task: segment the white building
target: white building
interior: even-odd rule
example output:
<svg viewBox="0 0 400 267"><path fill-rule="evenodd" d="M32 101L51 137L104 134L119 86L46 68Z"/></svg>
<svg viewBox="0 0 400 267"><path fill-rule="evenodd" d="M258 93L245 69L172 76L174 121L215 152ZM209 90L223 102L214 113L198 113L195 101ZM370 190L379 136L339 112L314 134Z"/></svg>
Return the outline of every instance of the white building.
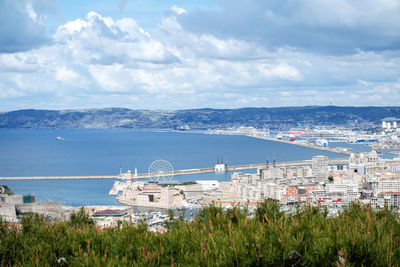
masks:
<svg viewBox="0 0 400 267"><path fill-rule="evenodd" d="M329 164L328 168L328 172L332 172L347 173L349 169L349 168L348 164L344 164L337 163L333 164Z"/></svg>
<svg viewBox="0 0 400 267"><path fill-rule="evenodd" d="M392 117L387 117L382 120L382 128L386 130L396 129L398 125L397 126L397 121L398 123L399 119Z"/></svg>
<svg viewBox="0 0 400 267"><path fill-rule="evenodd" d="M145 207L160 208L172 208L179 207L183 205L183 195L178 192L180 191L172 187L166 186L164 187L157 184L146 184L141 181L134 182L123 190L122 194L117 196L117 199L120 203L128 205Z"/></svg>
<svg viewBox="0 0 400 267"><path fill-rule="evenodd" d="M219 182L216 180L200 180L196 181L196 183L201 185L203 191L208 191L215 190L219 188Z"/></svg>
<svg viewBox="0 0 400 267"><path fill-rule="evenodd" d="M400 192L384 192L386 193L381 193L376 197L371 199L371 205L376 208L384 208L385 206L390 207L395 209L399 209L400 199Z"/></svg>
<svg viewBox="0 0 400 267"><path fill-rule="evenodd" d="M356 165L370 163L375 163L379 162L379 157L376 151L374 150L373 150L369 152L359 153L351 153L350 158L350 164L352 165Z"/></svg>
<svg viewBox="0 0 400 267"><path fill-rule="evenodd" d="M378 171L384 167L380 162L379 156L375 150L373 150L369 152L359 153L351 153L349 160L349 167L350 171L355 172L357 172L361 174L369 174L379 172L381 171Z"/></svg>
<svg viewBox="0 0 400 267"><path fill-rule="evenodd" d="M328 164L328 157L320 155L318 156L316 156L312 157L312 173L316 180L317 181L321 183L326 183L328 180L328 171L329 173Z"/></svg>
<svg viewBox="0 0 400 267"><path fill-rule="evenodd" d="M258 169L258 173L260 177L260 179L266 180L277 179L289 179L300 178L311 177L312 175L312 171L310 167L308 166L284 166L280 167L272 167L262 168Z"/></svg>
<svg viewBox="0 0 400 267"><path fill-rule="evenodd" d="M377 188L375 193L378 194L384 192L400 192L400 179L398 178L381 178L378 182L378 188Z"/></svg>
<svg viewBox="0 0 400 267"><path fill-rule="evenodd" d="M327 194L341 194L346 197L349 201L353 201L359 198L358 195L358 184L354 183L351 179L343 179L341 183L330 183L326 184L326 188L325 189Z"/></svg>

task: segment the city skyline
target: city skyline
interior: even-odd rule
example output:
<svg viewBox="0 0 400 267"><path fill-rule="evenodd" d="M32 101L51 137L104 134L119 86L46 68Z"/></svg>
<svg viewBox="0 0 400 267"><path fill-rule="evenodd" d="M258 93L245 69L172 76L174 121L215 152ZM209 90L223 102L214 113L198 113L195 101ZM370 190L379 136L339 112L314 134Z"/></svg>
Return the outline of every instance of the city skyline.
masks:
<svg viewBox="0 0 400 267"><path fill-rule="evenodd" d="M14 1L2 0L0 4L1 9L0 44L0 111L34 108L39 109L63 109L121 107L136 109L165 109L266 107L320 105L375 106L398 105L400 84L398 79L400 67L398 39L400 31L399 2L393 0L379 1L375 0L361 1L269 1L265 3L257 1L95 1L62 1L34 0Z"/></svg>

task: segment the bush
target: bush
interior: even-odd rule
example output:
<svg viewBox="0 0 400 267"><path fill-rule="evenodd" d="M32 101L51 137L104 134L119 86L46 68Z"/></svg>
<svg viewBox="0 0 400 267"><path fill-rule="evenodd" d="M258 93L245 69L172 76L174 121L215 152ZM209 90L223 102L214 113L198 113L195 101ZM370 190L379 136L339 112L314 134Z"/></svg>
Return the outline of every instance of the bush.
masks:
<svg viewBox="0 0 400 267"><path fill-rule="evenodd" d="M82 206L78 212L74 212L70 215L69 224L73 227L80 227L90 225L94 225L95 223L94 219L89 216L90 215L86 213L83 207Z"/></svg>
<svg viewBox="0 0 400 267"><path fill-rule="evenodd" d="M226 210L216 206L212 206L202 209L192 222L186 222L182 219L173 220L173 213L169 222L169 230L163 234L149 232L145 223L136 225L125 223L113 229L101 230L94 226L94 222L83 209L71 216L70 220L48 223L41 216L35 215L24 218L21 229L10 227L4 222L0 220L0 265L33 265L56 266L62 265L81 266L158 266L162 265L193 266L256 266L269 265L292 266L308 265L335 266L355 265L374 266L398 266L400 262L400 229L399 218L389 209L374 211L368 206L352 205L337 217L328 217L326 211L316 207L305 206L292 214L286 214L280 211L278 203L273 200L266 200L258 206L254 218L247 216L247 210L236 207Z"/></svg>

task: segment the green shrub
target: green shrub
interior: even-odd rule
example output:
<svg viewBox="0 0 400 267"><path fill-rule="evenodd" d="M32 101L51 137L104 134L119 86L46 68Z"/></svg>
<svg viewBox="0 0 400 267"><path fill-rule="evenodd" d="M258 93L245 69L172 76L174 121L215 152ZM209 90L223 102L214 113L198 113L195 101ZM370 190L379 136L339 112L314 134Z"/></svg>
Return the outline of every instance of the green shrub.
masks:
<svg viewBox="0 0 400 267"><path fill-rule="evenodd" d="M72 215L69 221L60 221L53 223L46 222L43 217L37 215L26 216L23 220L21 229L11 227L5 222L0 220L0 266L13 266L60 266L64 265L77 266L215 266L359 266L400 266L400 230L399 217L391 210L374 211L368 206L352 205L337 217L328 217L326 210L315 207L306 206L291 214L281 213L277 201L267 200L258 206L253 218L247 215L247 210L236 207L226 210L216 206L212 206L202 209L192 222L186 222L181 218L168 220L169 230L163 234L150 232L144 222L137 225L123 223L112 229L102 230L94 226L94 221L82 210Z"/></svg>
<svg viewBox="0 0 400 267"><path fill-rule="evenodd" d="M95 222L85 211L83 207L82 206L78 212L73 212L70 216L69 222L72 227L80 227L90 225L94 225L95 223Z"/></svg>

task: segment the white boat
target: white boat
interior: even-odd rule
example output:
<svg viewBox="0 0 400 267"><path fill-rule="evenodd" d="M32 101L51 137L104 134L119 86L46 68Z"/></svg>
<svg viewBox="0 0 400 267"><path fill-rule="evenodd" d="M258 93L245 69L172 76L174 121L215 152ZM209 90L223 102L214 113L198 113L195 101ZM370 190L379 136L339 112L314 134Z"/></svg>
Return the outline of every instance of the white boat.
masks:
<svg viewBox="0 0 400 267"><path fill-rule="evenodd" d="M56 139L59 140L64 140L64 138L59 136L57 136Z"/></svg>
<svg viewBox="0 0 400 267"><path fill-rule="evenodd" d="M223 162L222 157L221 155L221 159L220 161L217 157L217 163L214 168L214 171L217 172L226 172L227 170L227 164Z"/></svg>
<svg viewBox="0 0 400 267"><path fill-rule="evenodd" d="M112 187L109 192L109 195L112 196L117 196L119 193L120 191L121 193L126 186L126 183L119 181L115 181Z"/></svg>
<svg viewBox="0 0 400 267"><path fill-rule="evenodd" d="M320 138L322 139L317 139L315 143L316 143L316 145L324 147L328 147L328 140L326 139Z"/></svg>
<svg viewBox="0 0 400 267"><path fill-rule="evenodd" d="M226 164L222 163L220 164L216 164L214 168L215 172L225 172L227 171L227 167Z"/></svg>

